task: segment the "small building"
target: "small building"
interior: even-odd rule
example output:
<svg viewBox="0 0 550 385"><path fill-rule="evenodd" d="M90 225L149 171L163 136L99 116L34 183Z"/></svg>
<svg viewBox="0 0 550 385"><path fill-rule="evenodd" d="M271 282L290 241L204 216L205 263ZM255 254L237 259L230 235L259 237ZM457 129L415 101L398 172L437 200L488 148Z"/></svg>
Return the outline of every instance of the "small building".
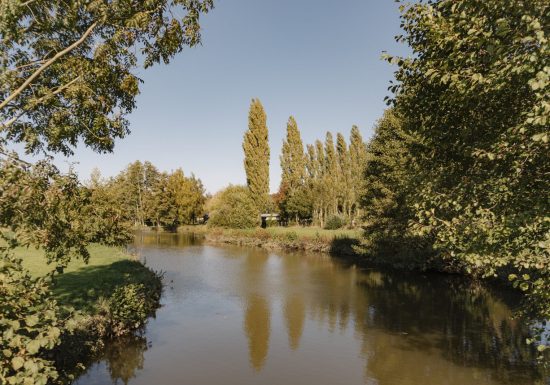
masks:
<svg viewBox="0 0 550 385"><path fill-rule="evenodd" d="M263 213L265 214L261 214L261 227L264 228L272 226L279 223L280 217L280 215L275 213Z"/></svg>

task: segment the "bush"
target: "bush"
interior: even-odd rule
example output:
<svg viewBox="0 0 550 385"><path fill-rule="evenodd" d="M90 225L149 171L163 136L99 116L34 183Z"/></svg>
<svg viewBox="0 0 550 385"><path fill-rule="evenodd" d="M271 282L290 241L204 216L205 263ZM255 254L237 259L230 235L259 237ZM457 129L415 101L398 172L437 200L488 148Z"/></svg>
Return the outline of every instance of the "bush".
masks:
<svg viewBox="0 0 550 385"><path fill-rule="evenodd" d="M287 241L292 242L294 242L298 240L298 234L294 231L289 231L285 233L285 237Z"/></svg>
<svg viewBox="0 0 550 385"><path fill-rule="evenodd" d="M230 186L216 194L212 199L210 206L210 218L208 223L210 226L226 228L243 229L256 227L259 223L259 216L254 202L250 195L248 188L244 186L231 186Z"/></svg>
<svg viewBox="0 0 550 385"><path fill-rule="evenodd" d="M143 321L152 310L151 306L148 302L144 284L129 284L129 285L118 287L108 301L109 312L111 317L113 334L117 336L125 334L127 330L133 330L137 329L143 325Z"/></svg>
<svg viewBox="0 0 550 385"><path fill-rule="evenodd" d="M345 219L337 215L331 215L327 220L324 228L330 230L334 230L339 229L345 226L347 224L346 223Z"/></svg>
<svg viewBox="0 0 550 385"><path fill-rule="evenodd" d="M45 358L45 353L52 350L58 343L61 332L58 319L57 304L52 298L45 279L34 280L27 271L23 269L20 260L4 252L0 256L0 296L1 300L0 313L0 384L34 384L43 385L57 378L58 374L52 362Z"/></svg>

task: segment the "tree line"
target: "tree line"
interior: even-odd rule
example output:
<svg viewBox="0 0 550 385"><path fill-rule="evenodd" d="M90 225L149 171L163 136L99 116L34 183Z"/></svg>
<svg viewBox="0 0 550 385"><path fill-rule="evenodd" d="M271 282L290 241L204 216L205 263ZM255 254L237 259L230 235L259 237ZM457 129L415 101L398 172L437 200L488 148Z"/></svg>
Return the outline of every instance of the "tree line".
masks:
<svg viewBox="0 0 550 385"><path fill-rule="evenodd" d="M150 162L135 161L114 177L106 179L102 179L97 169L93 171L88 186L93 193L96 201L100 201L118 208L121 221L134 226L150 226L173 229L180 225L197 223L204 215L204 204L206 200L205 190L200 179L193 174L186 176L181 168L169 173L160 171Z"/></svg>
<svg viewBox="0 0 550 385"><path fill-rule="evenodd" d="M293 116L289 117L280 157L281 173L281 182L278 193L269 196L269 158L270 152L265 111L259 99L252 99L249 115L249 128L244 135L243 148L245 156L244 163L248 188L252 198L256 203L258 213L279 212L284 222L293 222L297 224L313 224L324 226L330 218L339 222L338 228L346 223L350 225L358 223L361 211L360 203L363 186L363 172L366 155L366 146L357 125L352 127L348 144L343 134L337 132L335 144L332 132L327 132L324 142L318 140L313 144L309 144L304 148L297 122Z"/></svg>

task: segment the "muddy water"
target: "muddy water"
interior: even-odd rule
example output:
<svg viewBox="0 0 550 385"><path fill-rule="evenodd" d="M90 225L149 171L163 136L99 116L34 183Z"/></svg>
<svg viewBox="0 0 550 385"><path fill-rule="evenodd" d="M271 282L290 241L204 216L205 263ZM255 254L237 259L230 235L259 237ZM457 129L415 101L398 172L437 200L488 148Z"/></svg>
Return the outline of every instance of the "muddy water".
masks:
<svg viewBox="0 0 550 385"><path fill-rule="evenodd" d="M398 274L354 267L322 255L293 254L238 247L203 245L191 235L144 233L138 236L134 249L153 269L165 271L166 288L162 300L163 306L149 323L142 337L113 343L100 361L94 364L76 383L80 385L105 384L175 384L203 385L218 384L311 385L362 384L395 385L545 384L547 380L533 365L533 354L523 343L526 336L525 326L511 318L514 301L493 293L491 289L469 284L460 279L435 275Z"/></svg>

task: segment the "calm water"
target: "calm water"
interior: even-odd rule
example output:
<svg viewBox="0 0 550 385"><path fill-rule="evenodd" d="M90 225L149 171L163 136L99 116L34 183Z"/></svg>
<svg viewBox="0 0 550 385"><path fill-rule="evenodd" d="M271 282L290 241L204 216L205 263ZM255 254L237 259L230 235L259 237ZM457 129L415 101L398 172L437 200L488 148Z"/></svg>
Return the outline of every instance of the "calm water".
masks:
<svg viewBox="0 0 550 385"><path fill-rule="evenodd" d="M190 235L145 233L139 235L134 248L150 267L165 272L166 287L162 300L163 306L149 323L143 337L114 343L110 346L102 360L96 363L76 382L80 385L104 384L207 385L213 384L358 385L366 384L391 385L547 384L548 379L534 369L532 352L524 346L525 327L511 319L510 301L497 297L486 288L470 285L456 278L388 273L349 266L322 255L292 254L237 247L203 245Z"/></svg>

